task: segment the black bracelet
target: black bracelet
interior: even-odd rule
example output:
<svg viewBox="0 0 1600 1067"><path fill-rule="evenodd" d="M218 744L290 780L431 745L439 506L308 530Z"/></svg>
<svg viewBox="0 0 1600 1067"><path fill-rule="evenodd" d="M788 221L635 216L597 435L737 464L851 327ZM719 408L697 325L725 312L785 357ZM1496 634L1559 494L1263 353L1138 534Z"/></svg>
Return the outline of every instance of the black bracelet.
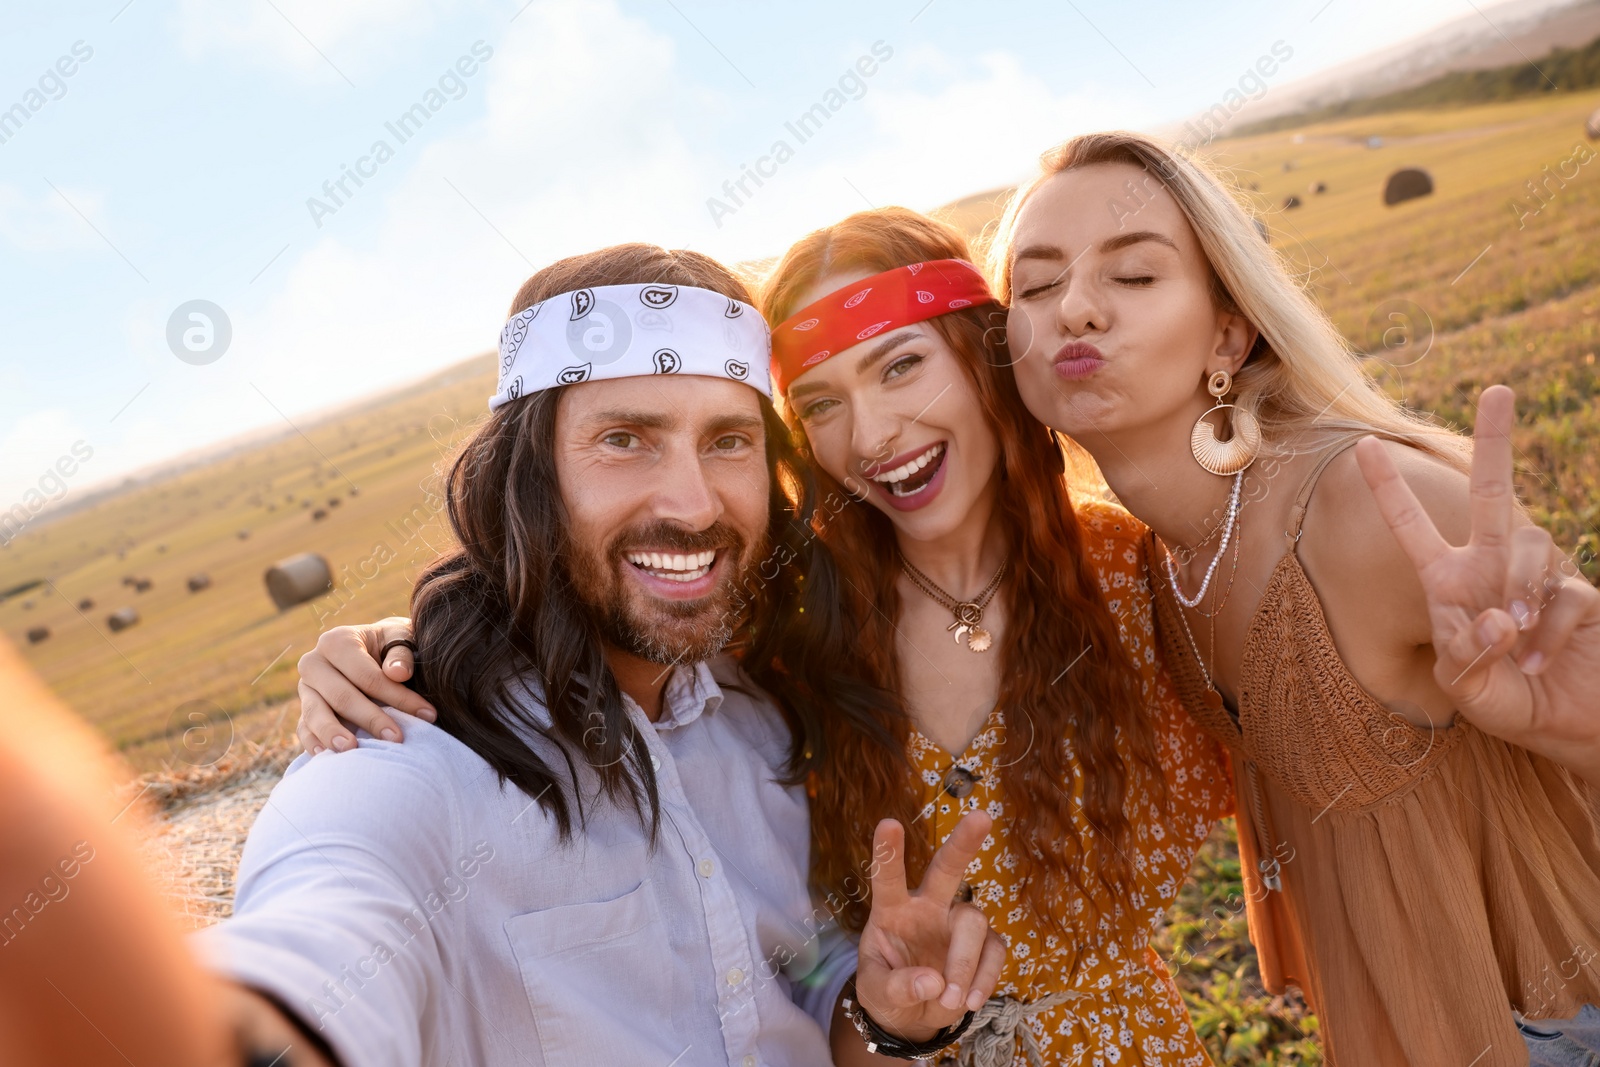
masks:
<svg viewBox="0 0 1600 1067"><path fill-rule="evenodd" d="M856 997L855 978L851 977L844 987L842 1006L846 1016L864 1040L869 1053L907 1060L920 1059L934 1055L960 1038L972 1024L976 1012L969 1010L958 1023L943 1028L923 1042L913 1042L885 1031L865 1010Z"/></svg>

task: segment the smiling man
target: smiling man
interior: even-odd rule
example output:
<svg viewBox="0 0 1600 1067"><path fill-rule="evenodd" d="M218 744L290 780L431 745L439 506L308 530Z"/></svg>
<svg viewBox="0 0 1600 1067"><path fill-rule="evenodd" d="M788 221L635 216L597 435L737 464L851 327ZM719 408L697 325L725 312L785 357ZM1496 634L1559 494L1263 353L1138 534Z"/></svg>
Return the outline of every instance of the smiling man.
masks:
<svg viewBox="0 0 1600 1067"><path fill-rule="evenodd" d="M737 278L705 256L630 244L558 262L526 282L502 334L500 376L489 419L468 439L447 477L448 514L459 545L425 570L413 594L420 690L437 709L435 723L397 711L404 743L363 738L353 752L300 757L277 788L252 831L241 864L234 918L201 936L212 967L232 980L268 1051L288 1044L302 1063L332 1058L350 1067L456 1063L803 1065L876 1062L864 1033L901 1059L952 1039L995 985L1003 949L980 913L956 899L960 877L988 832L987 816L969 816L934 858L921 887L908 893L895 824L881 823L870 871L874 905L862 943L896 947L857 955L808 897L808 805L793 768L805 736L723 649L737 631L804 641L804 627L779 624L780 590L825 563L808 532L808 479L767 396L768 331ZM872 1016L850 1011L842 989L850 973ZM748 663L771 661L770 636L754 636Z"/></svg>

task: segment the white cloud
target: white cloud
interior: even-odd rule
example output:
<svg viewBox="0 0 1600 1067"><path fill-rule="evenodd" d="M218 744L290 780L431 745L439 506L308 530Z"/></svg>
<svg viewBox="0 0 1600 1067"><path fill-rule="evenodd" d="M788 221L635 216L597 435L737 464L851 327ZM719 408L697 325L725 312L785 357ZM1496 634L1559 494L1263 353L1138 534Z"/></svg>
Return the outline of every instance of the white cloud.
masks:
<svg viewBox="0 0 1600 1067"><path fill-rule="evenodd" d="M0 238L20 250L32 252L81 249L96 246L100 241L93 231L56 192L45 186L34 196L18 186L0 184ZM90 218L100 217L104 198L97 192L62 186L61 192L81 211Z"/></svg>
<svg viewBox="0 0 1600 1067"><path fill-rule="evenodd" d="M993 51L960 61L929 45L898 49L870 79L862 99L848 101L811 141L797 146L794 159L725 221L728 254L738 259L772 255L805 232L871 205L897 204L925 210L1032 175L1043 150L1077 133L1106 128L1138 127L1149 120L1148 112L1122 95L1092 88L1060 96L1007 52ZM789 137L779 115L772 123L773 136ZM819 98L830 86L820 85Z"/></svg>
<svg viewBox="0 0 1600 1067"><path fill-rule="evenodd" d="M663 101L672 100L677 75L673 42L605 2L585 5L535 4L497 42L469 91L483 94L484 115L452 135L404 146L360 195L384 198L377 230L354 241L355 221L341 214L325 221L324 236L292 264L276 297L235 324L238 350L224 361L292 412L373 391L492 347L504 314L522 279L556 258L628 239L683 244L708 223L700 212L706 180ZM295 402L302 396L316 397L314 406Z"/></svg>
<svg viewBox="0 0 1600 1067"><path fill-rule="evenodd" d="M291 263L276 294L262 306L235 318L235 350L215 366L212 388L227 378L243 412L266 411L256 387L291 414L374 391L492 347L511 297L528 274L562 256L629 240L695 248L731 261L776 254L804 232L865 206L850 184L883 201L927 207L1025 175L1042 149L1077 130L1138 121L1120 103L1093 93L1057 96L1003 52L960 63L927 48L889 59L860 100L851 100L724 228L717 227L705 203L738 168L701 147L694 125L709 115L740 115L740 102L692 87L670 36L624 14L612 0L582 4L535 3L499 41L469 91L482 94L483 115L450 135L406 145L358 195L381 198L380 219L371 231L343 211L326 221L321 238ZM787 112L749 118L751 147L783 135ZM823 95L831 81L791 107L798 112Z"/></svg>
<svg viewBox="0 0 1600 1067"><path fill-rule="evenodd" d="M921 67L944 68L946 84L934 91L883 89L863 101L885 139L863 157L866 165L900 200L929 207L1031 174L1042 151L1074 135L1101 129L1139 127L1150 119L1148 111L1128 100L1128 95L1091 88L1058 96L1042 78L1028 72L1013 54L991 50L953 70L947 57L908 57Z"/></svg>
<svg viewBox="0 0 1600 1067"><path fill-rule="evenodd" d="M72 459L71 448L76 441L86 441L92 450L94 443L66 408L55 407L26 413L0 441L0 455L7 459L0 473L0 511L8 510L30 490L41 492L49 499L58 499L74 488L80 488L94 476L92 459L69 479L63 479L55 469L62 457L68 457L67 470L80 465ZM40 478L47 480L41 489Z"/></svg>
<svg viewBox="0 0 1600 1067"><path fill-rule="evenodd" d="M211 0L183 0L172 18L180 46L188 58L201 59L220 51L245 62L284 69L316 79L330 73L329 65L347 77L356 78L389 55L396 40L423 38L442 15L466 5L452 0L256 0L240 4L221 4Z"/></svg>

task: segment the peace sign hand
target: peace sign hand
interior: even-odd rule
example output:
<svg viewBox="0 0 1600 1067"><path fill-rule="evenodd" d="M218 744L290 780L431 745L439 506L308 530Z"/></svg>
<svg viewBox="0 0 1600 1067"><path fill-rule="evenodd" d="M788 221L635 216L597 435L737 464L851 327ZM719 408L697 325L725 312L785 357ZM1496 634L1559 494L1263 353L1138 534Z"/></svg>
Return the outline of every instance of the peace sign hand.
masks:
<svg viewBox="0 0 1600 1067"><path fill-rule="evenodd" d="M1442 537L1382 445L1371 437L1357 444L1357 458L1383 516L1416 569L1427 599L1436 660L1434 678L1462 715L1484 731L1555 760L1594 781L1600 781L1600 595L1554 545L1548 532L1531 524L1516 525L1510 436L1515 398L1509 387L1493 386L1480 397L1471 474L1471 536L1465 547L1453 547Z"/></svg>
<svg viewBox="0 0 1600 1067"><path fill-rule="evenodd" d="M856 995L863 1009L882 1028L909 1041L923 1041L984 1003L996 987L1006 953L1004 942L989 929L987 917L973 905L955 899L965 871L991 830L991 818L982 812L968 812L933 857L919 888L908 890L904 858L904 829L896 820L886 819L877 824L874 840L871 909L860 940Z"/></svg>

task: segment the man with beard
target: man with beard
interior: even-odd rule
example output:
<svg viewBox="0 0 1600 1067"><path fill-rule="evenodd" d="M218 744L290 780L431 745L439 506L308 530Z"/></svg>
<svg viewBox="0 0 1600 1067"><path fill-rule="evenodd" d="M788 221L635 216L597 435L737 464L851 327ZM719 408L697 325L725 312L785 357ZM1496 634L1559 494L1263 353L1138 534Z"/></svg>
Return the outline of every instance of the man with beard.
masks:
<svg viewBox="0 0 1600 1067"><path fill-rule="evenodd" d="M793 608L802 587L829 579L829 560L809 535L810 483L772 408L766 386L767 330L739 280L705 256L628 244L561 261L534 275L519 293L501 339L499 390L446 478L447 512L459 546L427 567L412 594L420 691L437 709L436 723L398 712L404 744L365 737L348 755L300 756L258 817L241 861L234 918L199 936L210 965L232 981L260 1046L286 1063L437 1064L816 1065L916 1058L953 1041L996 982L1004 949L980 912L957 899L962 874L988 832L987 816L969 815L934 858L920 887L908 891L897 823L881 823L862 889L874 902L859 956L807 895L809 835L799 747L807 730L761 692L781 649L805 657L825 638ZM738 629L746 668L721 652Z"/></svg>

